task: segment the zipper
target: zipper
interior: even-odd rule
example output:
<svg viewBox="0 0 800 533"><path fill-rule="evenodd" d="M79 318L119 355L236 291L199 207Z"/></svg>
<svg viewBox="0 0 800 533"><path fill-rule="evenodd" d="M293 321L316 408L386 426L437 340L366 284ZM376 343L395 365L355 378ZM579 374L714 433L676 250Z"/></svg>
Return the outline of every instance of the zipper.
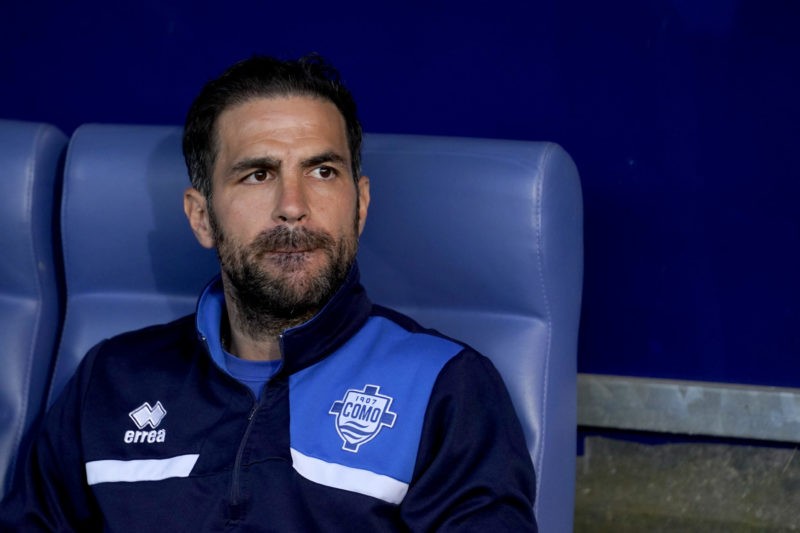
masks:
<svg viewBox="0 0 800 533"><path fill-rule="evenodd" d="M232 476L231 497L231 506L235 509L240 503L240 481L241 467L244 453L254 422L253 422L263 400L266 396L266 390L262 390L262 396L261 401L258 401L249 389L247 389L254 401L253 407L249 413L248 418L248 423L244 434L239 446L235 460ZM282 356L284 352L284 335L282 332L279 336L279 348ZM281 364L276 374L280 372L286 360L282 357Z"/></svg>
<svg viewBox="0 0 800 533"><path fill-rule="evenodd" d="M260 403L250 389L232 377L221 369L217 368L224 379L228 379L237 386L246 389L253 401L253 406L247 415L248 423L236 454L232 475L231 490L231 505L236 515L236 508L239 504L240 494L240 480L241 466L243 459L244 453L253 425L254 418L260 407ZM200 333L199 337L212 362L216 367L216 363L210 355L210 349L207 338Z"/></svg>
<svg viewBox="0 0 800 533"><path fill-rule="evenodd" d="M248 423L245 432L238 448L233 470L232 475L231 498L231 505L235 507L239 505L240 493L240 478L241 468L244 452L253 426L253 422L256 414L259 409L260 404L256 401L248 416Z"/></svg>

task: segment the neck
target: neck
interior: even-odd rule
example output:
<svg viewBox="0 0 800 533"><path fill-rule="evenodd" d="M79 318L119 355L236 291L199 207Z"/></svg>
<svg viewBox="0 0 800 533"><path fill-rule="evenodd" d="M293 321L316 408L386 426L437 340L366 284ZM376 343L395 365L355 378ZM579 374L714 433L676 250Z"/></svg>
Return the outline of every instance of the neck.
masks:
<svg viewBox="0 0 800 533"><path fill-rule="evenodd" d="M250 309L242 303L228 283L223 278L223 284L227 313L223 319L221 335L223 346L229 353L245 360L261 361L280 360L282 356L280 349L280 335L286 330L306 322L315 313L311 312L289 319L275 316L264 309Z"/></svg>
<svg viewBox="0 0 800 533"><path fill-rule="evenodd" d="M276 336L260 340L256 340L252 338L235 328L231 328L230 339L226 348L228 352L244 360L257 361L271 361L280 360L282 356L280 349L279 337Z"/></svg>

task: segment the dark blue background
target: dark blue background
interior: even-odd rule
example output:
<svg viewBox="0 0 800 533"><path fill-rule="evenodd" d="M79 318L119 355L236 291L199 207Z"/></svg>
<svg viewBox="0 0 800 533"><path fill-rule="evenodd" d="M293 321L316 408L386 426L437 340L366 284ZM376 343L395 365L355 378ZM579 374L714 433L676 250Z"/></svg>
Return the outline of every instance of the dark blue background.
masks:
<svg viewBox="0 0 800 533"><path fill-rule="evenodd" d="M0 7L0 117L53 122L68 133L84 122L179 124L200 86L232 62L257 52L292 57L318 50L340 68L360 104L361 115L366 131L435 134L558 141L573 155L581 172L585 197L586 266L579 371L780 385L800 387L798 284L800 218L796 205L800 190L800 2L793 0L577 0L465 2L426 1L351 3L317 2L88 1L4 2Z"/></svg>

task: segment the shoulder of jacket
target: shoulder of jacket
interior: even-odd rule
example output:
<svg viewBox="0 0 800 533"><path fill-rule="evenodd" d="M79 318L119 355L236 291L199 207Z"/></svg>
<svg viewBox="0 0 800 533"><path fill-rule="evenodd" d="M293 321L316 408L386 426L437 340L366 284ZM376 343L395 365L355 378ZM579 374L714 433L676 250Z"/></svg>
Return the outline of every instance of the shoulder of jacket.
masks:
<svg viewBox="0 0 800 533"><path fill-rule="evenodd" d="M150 326L116 335L102 341L91 350L87 356L96 360L94 364L103 364L110 360L116 364L127 358L134 358L139 361L151 354L160 354L185 351L187 346L197 342L198 336L195 326L194 315L188 315L168 323Z"/></svg>

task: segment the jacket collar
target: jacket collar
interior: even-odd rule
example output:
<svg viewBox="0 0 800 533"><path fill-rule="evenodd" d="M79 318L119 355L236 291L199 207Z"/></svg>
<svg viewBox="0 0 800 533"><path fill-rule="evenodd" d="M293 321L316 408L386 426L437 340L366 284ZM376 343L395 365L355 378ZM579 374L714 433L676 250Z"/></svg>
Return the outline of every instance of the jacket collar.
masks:
<svg viewBox="0 0 800 533"><path fill-rule="evenodd" d="M305 323L284 331L280 338L280 348L284 359L279 374L291 374L318 362L334 351L356 333L363 325L370 313L372 305L360 281L359 267L355 262L341 287L321 310ZM218 274L206 287L199 297L196 314L196 327L200 338L206 342L211 357L220 369L225 367L220 335L220 325L225 312L225 303L221 278Z"/></svg>

